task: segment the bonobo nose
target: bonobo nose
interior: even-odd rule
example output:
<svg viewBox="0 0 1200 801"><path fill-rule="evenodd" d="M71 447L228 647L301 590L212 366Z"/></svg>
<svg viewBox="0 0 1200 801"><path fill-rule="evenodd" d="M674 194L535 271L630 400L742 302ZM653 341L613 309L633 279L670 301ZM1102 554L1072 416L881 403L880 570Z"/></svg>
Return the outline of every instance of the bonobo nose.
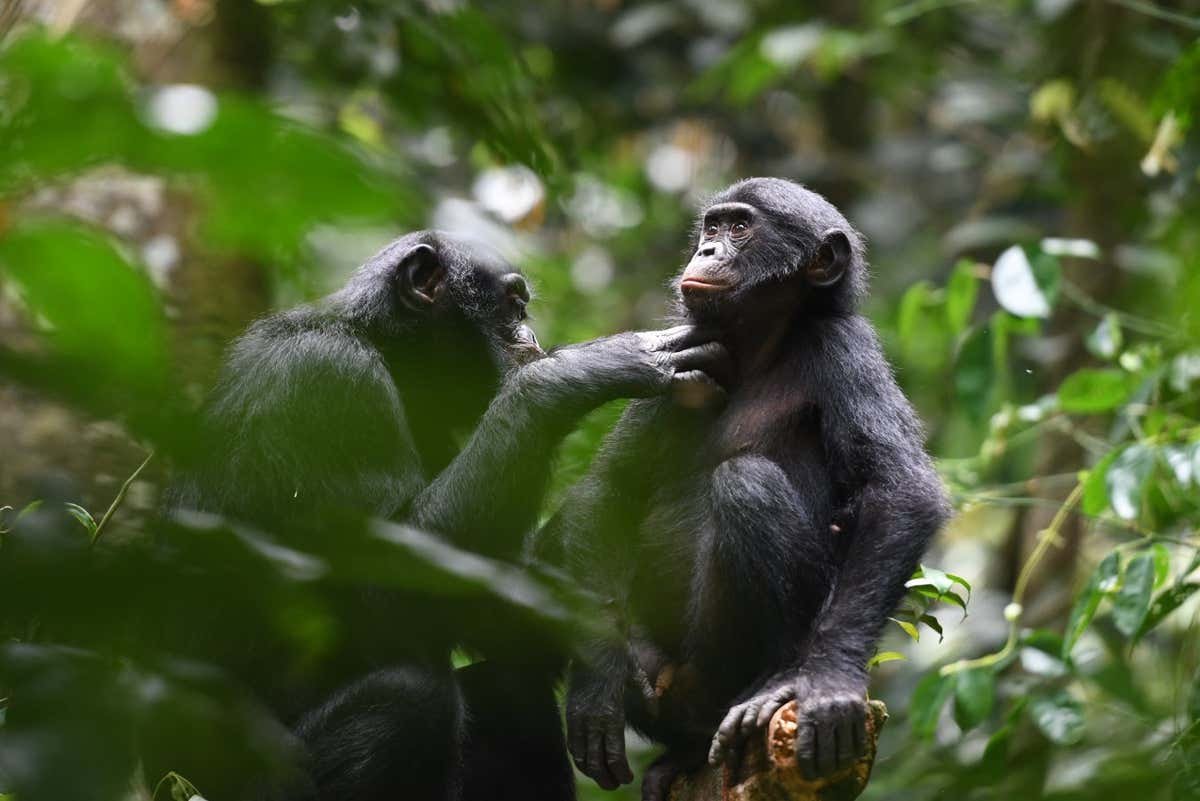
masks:
<svg viewBox="0 0 1200 801"><path fill-rule="evenodd" d="M711 242L707 243L702 243L695 253L696 257L711 258L717 258L723 256L725 249L723 244L719 242Z"/></svg>

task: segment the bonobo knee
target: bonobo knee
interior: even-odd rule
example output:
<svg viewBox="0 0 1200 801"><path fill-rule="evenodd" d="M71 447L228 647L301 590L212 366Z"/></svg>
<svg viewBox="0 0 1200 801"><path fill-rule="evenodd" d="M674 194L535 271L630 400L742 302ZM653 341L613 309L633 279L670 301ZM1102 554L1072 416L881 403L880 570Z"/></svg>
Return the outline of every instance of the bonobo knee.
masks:
<svg viewBox="0 0 1200 801"><path fill-rule="evenodd" d="M759 455L742 455L725 460L712 473L712 508L718 517L732 517L738 528L753 527L757 530L776 531L783 525L795 525L798 516L802 522L811 524L810 512L797 489L780 466L770 459Z"/></svg>
<svg viewBox="0 0 1200 801"><path fill-rule="evenodd" d="M378 671L346 687L301 720L296 729L309 754L309 762L319 801L374 801L392 797L400 787L406 789L414 800L455 798L462 731L462 701L456 680L450 671L436 671L407 666Z"/></svg>

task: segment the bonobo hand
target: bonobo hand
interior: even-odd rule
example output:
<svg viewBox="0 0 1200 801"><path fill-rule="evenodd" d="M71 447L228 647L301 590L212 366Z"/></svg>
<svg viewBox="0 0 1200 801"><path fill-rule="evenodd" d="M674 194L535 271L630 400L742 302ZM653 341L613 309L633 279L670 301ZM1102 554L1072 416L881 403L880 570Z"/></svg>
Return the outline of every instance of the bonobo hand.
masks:
<svg viewBox="0 0 1200 801"><path fill-rule="evenodd" d="M663 393L673 387L701 385L719 393L721 383L727 381L732 372L728 352L715 340L713 331L689 324L660 331L622 333L552 350L547 361L566 371L561 375L572 384L588 388L604 400L626 397L647 397Z"/></svg>
<svg viewBox="0 0 1200 801"><path fill-rule="evenodd" d="M735 766L748 737L767 726L776 711L794 698L798 702L796 748L797 762L803 776L810 780L825 777L852 764L866 752L866 677L825 670L809 671L802 668L798 675L792 670L773 677L747 700L732 707L720 725L711 745L709 760L714 766L729 760Z"/></svg>
<svg viewBox="0 0 1200 801"><path fill-rule="evenodd" d="M600 669L576 663L572 665L568 681L566 716L568 746L576 767L605 790L612 790L634 779L626 757L624 734L625 723L624 708L624 693L625 671L623 665L615 669Z"/></svg>

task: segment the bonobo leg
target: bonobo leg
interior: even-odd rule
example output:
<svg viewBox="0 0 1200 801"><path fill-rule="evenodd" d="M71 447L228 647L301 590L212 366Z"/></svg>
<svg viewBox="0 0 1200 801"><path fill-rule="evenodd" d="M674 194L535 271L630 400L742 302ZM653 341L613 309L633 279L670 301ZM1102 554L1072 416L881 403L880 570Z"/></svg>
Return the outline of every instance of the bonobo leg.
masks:
<svg viewBox="0 0 1200 801"><path fill-rule="evenodd" d="M463 801L575 801L575 779L567 754L561 719L554 693L555 674L535 668L521 668L488 660L456 671L466 706L466 732L463 753Z"/></svg>
<svg viewBox="0 0 1200 801"><path fill-rule="evenodd" d="M703 673L713 681L722 697L735 699L732 709L716 711L724 718L713 741L710 759L724 758L726 749L736 754L747 735L765 725L775 710L793 696L794 674L801 658L799 642L831 590L835 566L830 529L830 493L827 485L816 482L798 487L778 464L765 457L748 455L729 459L716 468L711 479L712 524L701 543L693 589L687 651Z"/></svg>
<svg viewBox="0 0 1200 801"><path fill-rule="evenodd" d="M406 666L377 671L337 692L333 697L304 716L297 726L297 733L306 746L315 792L305 795L305 801L454 801L459 798L462 728L462 698L453 672Z"/></svg>

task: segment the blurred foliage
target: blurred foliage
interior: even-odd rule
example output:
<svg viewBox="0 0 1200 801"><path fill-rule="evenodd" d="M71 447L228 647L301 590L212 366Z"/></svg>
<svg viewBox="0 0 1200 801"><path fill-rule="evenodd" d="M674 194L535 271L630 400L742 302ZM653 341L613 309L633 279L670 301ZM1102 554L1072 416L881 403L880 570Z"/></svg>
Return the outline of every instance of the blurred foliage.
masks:
<svg viewBox="0 0 1200 801"><path fill-rule="evenodd" d="M696 200L737 177L764 173L796 178L830 196L869 237L876 280L870 311L908 392L928 422L931 445L960 510L930 560L916 577L876 656L876 691L907 724L887 728L868 798L1200 798L1200 538L1200 131L1200 3L1094 0L776 2L772 0L496 2L173 2L43 4L0 20L0 392L0 477L17 495L0 503L0 790L29 798L123 797L151 745L167 751L169 772L139 776L140 797L190 797L189 758L244 771L281 764L289 744L276 720L214 667L244 647L286 682L309 675L357 634L336 612L339 589L375 582L425 599L405 630L450 629L484 654L536 638L567 643L595 616L554 579L459 552L406 527L350 520L337 541L294 544L218 520L155 521L123 499L162 481L161 464L188 447L198 380L192 314L241 293L248 315L330 289L387 237L420 225L472 230L522 265L533 279L535 324L548 345L660 322L666 308L665 280L681 261ZM46 471L31 420L45 403L65 404L70 433L111 420L155 460L118 491L86 470ZM597 411L567 442L555 479L556 492L580 475L620 405ZM169 199L129 223L126 176L150 177ZM221 633L207 660L169 645L191 630ZM80 432L50 462L102 461ZM484 598L506 611L502 624L460 611ZM236 317L202 336L223 342L237 333ZM581 781L584 798L608 796Z"/></svg>

